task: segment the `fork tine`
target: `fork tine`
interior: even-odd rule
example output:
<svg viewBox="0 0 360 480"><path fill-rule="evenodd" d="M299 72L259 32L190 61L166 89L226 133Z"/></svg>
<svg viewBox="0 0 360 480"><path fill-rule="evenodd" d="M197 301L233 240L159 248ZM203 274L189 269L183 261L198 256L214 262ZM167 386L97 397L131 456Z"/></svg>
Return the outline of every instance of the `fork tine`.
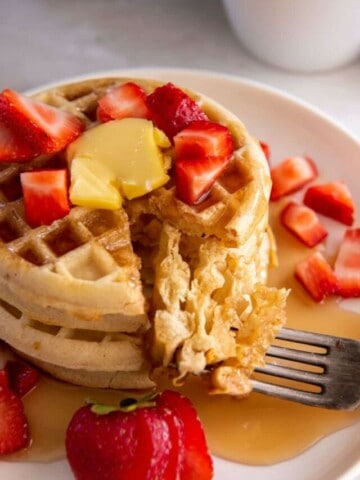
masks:
<svg viewBox="0 0 360 480"><path fill-rule="evenodd" d="M265 394L283 399L302 403L306 405L317 406L331 406L327 404L326 398L317 393L310 392L298 390L293 388L272 384L260 381L253 379L253 390L256 392Z"/></svg>
<svg viewBox="0 0 360 480"><path fill-rule="evenodd" d="M321 371L321 373L311 372L302 370L298 370L290 367L286 367L279 365L272 364L268 363L265 367L257 367L255 372L271 375L282 378L284 378L301 382L320 386L326 382L326 378Z"/></svg>
<svg viewBox="0 0 360 480"><path fill-rule="evenodd" d="M329 347L334 345L335 337L329 335L313 333L311 332L293 329L287 328L282 328L278 334L276 339L291 341L291 342L300 343L308 345L312 345L322 347Z"/></svg>
<svg viewBox="0 0 360 480"><path fill-rule="evenodd" d="M303 363L324 366L326 358L324 354L320 354L312 352L307 352L300 350L295 350L285 347L271 346L266 354L272 357L295 361Z"/></svg>
<svg viewBox="0 0 360 480"><path fill-rule="evenodd" d="M289 329L282 329L277 338L300 345L304 344L304 350L298 350L299 346L271 346L266 355L267 364L256 368L255 372L273 377L272 382L277 378L282 378L320 387L320 391L316 392L306 390L306 385L287 386L275 383L270 383L263 379L253 378L253 387L254 391L309 405L334 409L353 410L360 406L360 344L359 340L350 339ZM309 371L298 367L296 363L322 367L322 371ZM306 351L305 345L322 348L323 352ZM281 362L271 361L273 358L288 361L289 364Z"/></svg>

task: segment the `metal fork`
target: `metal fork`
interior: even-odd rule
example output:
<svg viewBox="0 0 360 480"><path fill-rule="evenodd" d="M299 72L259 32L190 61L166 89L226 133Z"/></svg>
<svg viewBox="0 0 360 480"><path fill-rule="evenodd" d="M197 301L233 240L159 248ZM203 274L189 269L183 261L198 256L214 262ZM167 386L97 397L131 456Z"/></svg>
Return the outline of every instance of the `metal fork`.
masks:
<svg viewBox="0 0 360 480"><path fill-rule="evenodd" d="M360 341L291 329L283 328L276 337L280 340L290 342L289 346L271 346L267 353L267 362L265 366L256 368L255 372L260 373L261 380L253 378L253 390L273 396L302 403L308 405L317 406L331 409L354 410L360 405ZM267 382L263 378L273 380L283 379L300 382L294 387ZM317 351L307 351L303 349L294 348L295 344L300 344L309 346ZM296 365L292 368L290 362L301 362L301 369ZM314 385L318 391L307 391L314 390Z"/></svg>

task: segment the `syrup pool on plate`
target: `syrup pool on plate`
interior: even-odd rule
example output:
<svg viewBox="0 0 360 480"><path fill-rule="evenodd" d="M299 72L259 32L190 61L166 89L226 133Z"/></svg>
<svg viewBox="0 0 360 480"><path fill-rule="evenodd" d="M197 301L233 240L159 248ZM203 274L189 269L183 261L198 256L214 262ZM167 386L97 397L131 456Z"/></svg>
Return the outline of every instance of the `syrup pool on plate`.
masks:
<svg viewBox="0 0 360 480"><path fill-rule="evenodd" d="M326 435L359 421L360 417L360 410L351 412L330 410L303 405L254 393L246 399L240 400L224 396L209 396L199 381L192 380L179 390L192 399L203 423L212 453L236 462L258 465L272 464L296 456ZM72 415L76 409L83 405L86 398L106 403L117 403L124 393L75 387L44 377L34 391L25 397L24 402L32 434L32 444L30 448L13 456L13 459L21 461L51 461L62 457L65 453L64 445L65 431ZM275 268L270 271L269 285L284 286L291 289L287 310L289 327L360 339L360 316L339 307L335 300L329 300L321 304L314 303L293 278L294 264L310 252L280 226L278 219L279 205L272 205L272 226L277 240L280 268ZM170 382L161 376L159 380L161 388L171 387Z"/></svg>

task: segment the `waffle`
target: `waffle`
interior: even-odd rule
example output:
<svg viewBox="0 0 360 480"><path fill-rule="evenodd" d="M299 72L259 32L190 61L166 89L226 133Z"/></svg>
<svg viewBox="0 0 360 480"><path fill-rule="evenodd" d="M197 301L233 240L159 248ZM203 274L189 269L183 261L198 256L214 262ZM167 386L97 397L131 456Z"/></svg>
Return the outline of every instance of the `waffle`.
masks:
<svg viewBox="0 0 360 480"><path fill-rule="evenodd" d="M144 389L153 386L153 382L149 378L149 367L144 354L143 340L141 336L116 332L70 328L46 324L32 318L6 302L0 299L0 326L1 338L23 357L60 379L75 384L91 387L134 389Z"/></svg>
<svg viewBox="0 0 360 480"><path fill-rule="evenodd" d="M69 215L47 226L43 226L33 229L28 226L23 217L23 207L22 198L12 202L4 202L0 209L0 286L3 298L25 312L45 321L51 322L73 318L88 320L116 320L118 327L133 328L140 327L139 322L145 324L144 303L139 274L139 261L132 250L127 217L123 210L114 212L76 208L72 209ZM135 316L139 323L129 325L129 315Z"/></svg>
<svg viewBox="0 0 360 480"><path fill-rule="evenodd" d="M154 364L175 368L177 381L181 381L189 374L209 374L212 392L242 395L251 390L249 379L254 366L263 362L264 353L285 320L284 311L286 292L265 287L267 267L275 251L268 226L268 204L271 186L268 166L258 142L250 136L242 123L223 107L202 95L186 90L212 120L227 126L232 133L236 150L229 166L215 184L206 199L196 206L189 206L177 199L173 181L142 197L127 202L120 210L112 212L74 207L68 216L48 226L31 229L24 220L21 192L18 187L20 171L63 161L61 155L55 158L39 158L29 165L1 165L0 178L0 287L3 304L0 320L0 336L16 349L46 370L62 379L78 382L88 376L87 384L115 386L134 383L134 387L149 383L143 335L149 335L151 360ZM35 95L36 99L76 114L89 129L96 120L97 101L107 89L130 80L139 83L149 94L160 83L148 80L105 78L58 86ZM145 285L149 287L148 305L151 328L149 334L144 295ZM17 319L3 305L13 306L20 312ZM97 360L108 354L107 368ZM54 347L35 348L39 344ZM93 364L85 362L93 356Z"/></svg>

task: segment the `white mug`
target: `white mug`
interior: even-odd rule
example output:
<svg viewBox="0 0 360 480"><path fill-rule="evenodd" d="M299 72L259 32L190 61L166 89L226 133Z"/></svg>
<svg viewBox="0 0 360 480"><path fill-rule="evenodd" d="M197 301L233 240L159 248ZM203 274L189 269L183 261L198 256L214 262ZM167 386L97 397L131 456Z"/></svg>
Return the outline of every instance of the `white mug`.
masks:
<svg viewBox="0 0 360 480"><path fill-rule="evenodd" d="M223 0L228 17L234 31L245 47L257 57L262 60L285 69L304 71L315 71L335 68L354 60L360 52L360 0Z"/></svg>

